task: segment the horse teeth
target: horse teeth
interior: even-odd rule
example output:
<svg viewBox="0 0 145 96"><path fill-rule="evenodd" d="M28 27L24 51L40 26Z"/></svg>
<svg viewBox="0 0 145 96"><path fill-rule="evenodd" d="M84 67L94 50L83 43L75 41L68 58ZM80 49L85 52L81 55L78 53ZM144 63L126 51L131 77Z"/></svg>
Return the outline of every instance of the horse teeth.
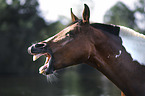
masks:
<svg viewBox="0 0 145 96"><path fill-rule="evenodd" d="M40 56L41 58L42 54L36 54L38 55L33 55L33 61L36 61Z"/></svg>
<svg viewBox="0 0 145 96"><path fill-rule="evenodd" d="M44 66L43 66L39 68L39 74L43 74L45 71L46 70L43 70L47 68Z"/></svg>
<svg viewBox="0 0 145 96"><path fill-rule="evenodd" d="M39 68L39 74L45 74L45 70L49 67L49 57L46 57L46 60L44 65Z"/></svg>

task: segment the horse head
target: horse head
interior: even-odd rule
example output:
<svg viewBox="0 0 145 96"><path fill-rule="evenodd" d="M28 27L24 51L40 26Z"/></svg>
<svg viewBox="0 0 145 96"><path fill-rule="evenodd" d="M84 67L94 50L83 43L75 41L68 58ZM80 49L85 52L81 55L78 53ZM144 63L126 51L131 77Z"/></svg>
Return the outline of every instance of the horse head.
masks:
<svg viewBox="0 0 145 96"><path fill-rule="evenodd" d="M38 43L34 44L28 48L28 52L32 55L33 55L33 62L41 56L44 55L46 56L46 60L44 66L43 66L39 69L40 73L46 74L50 74L54 71L65 67L83 63L87 61L89 57L91 49L90 45L91 40L89 38L89 31L94 29L92 29L90 28L89 23L90 12L88 7L85 3L85 6L83 14L83 19L78 19L73 13L71 8L71 15L73 23L61 31L57 34L52 37L48 38L48 39Z"/></svg>

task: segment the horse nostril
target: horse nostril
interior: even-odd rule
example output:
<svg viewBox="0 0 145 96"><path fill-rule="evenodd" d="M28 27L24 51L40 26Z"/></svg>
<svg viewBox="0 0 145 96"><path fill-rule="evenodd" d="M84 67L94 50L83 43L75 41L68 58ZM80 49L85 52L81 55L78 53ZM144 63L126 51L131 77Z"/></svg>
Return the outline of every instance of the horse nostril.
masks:
<svg viewBox="0 0 145 96"><path fill-rule="evenodd" d="M35 48L44 47L47 45L45 44L35 44Z"/></svg>

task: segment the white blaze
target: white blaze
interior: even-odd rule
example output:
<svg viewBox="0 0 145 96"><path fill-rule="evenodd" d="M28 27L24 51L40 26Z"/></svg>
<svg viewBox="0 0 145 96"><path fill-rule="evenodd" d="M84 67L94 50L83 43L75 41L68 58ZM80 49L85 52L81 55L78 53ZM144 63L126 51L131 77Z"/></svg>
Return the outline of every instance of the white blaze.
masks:
<svg viewBox="0 0 145 96"><path fill-rule="evenodd" d="M128 53L130 53L130 54L132 57L134 61L138 61L140 64L145 65L145 35L139 33L129 28L123 27L125 26L120 26L120 31L119 35L122 39L123 43L123 45Z"/></svg>

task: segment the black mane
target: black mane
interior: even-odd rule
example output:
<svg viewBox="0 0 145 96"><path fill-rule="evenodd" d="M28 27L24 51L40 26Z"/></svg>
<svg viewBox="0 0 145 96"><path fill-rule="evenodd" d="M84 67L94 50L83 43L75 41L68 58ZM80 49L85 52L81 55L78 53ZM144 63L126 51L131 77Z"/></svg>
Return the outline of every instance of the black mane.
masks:
<svg viewBox="0 0 145 96"><path fill-rule="evenodd" d="M97 29L99 29L110 33L114 35L119 36L120 28L119 26L115 25L104 24L98 23L93 23L89 25L91 25L91 26Z"/></svg>
<svg viewBox="0 0 145 96"><path fill-rule="evenodd" d="M90 24L91 26L97 29L99 29L110 33L114 35L119 36L120 28L119 26L111 24L95 23ZM80 25L82 22L82 21L83 20L79 19L73 22L68 25L69 26L78 22L79 22Z"/></svg>

